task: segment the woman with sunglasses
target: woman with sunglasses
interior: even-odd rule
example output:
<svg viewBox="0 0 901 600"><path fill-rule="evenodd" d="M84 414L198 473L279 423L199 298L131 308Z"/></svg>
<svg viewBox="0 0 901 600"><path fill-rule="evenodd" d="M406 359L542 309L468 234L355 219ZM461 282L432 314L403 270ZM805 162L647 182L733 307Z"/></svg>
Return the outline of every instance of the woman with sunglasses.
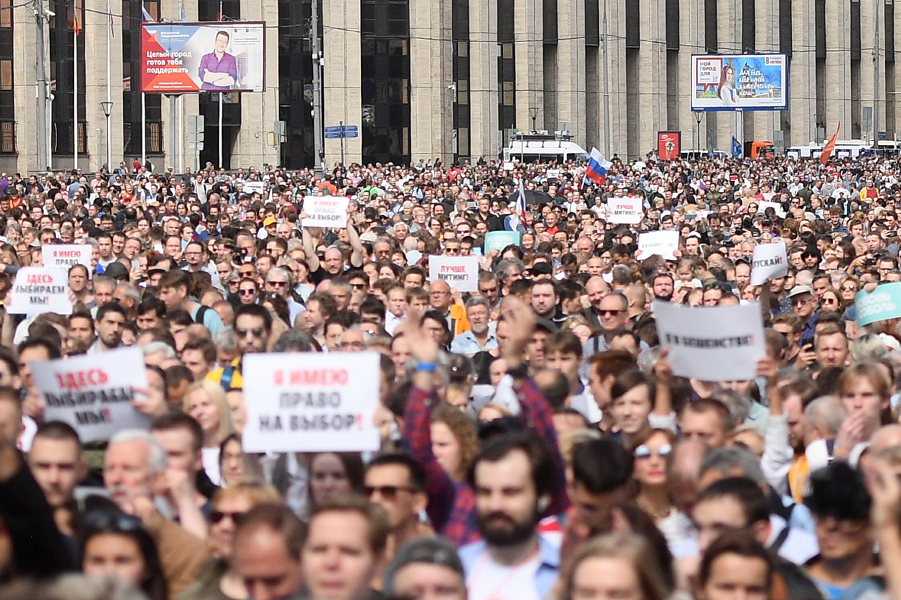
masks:
<svg viewBox="0 0 901 600"><path fill-rule="evenodd" d="M679 532L675 517L676 510L667 486L667 461L676 438L672 431L662 429L648 429L636 436L631 446L633 458L633 477L637 486L636 504L650 516L667 539L672 540L679 538Z"/></svg>
<svg viewBox="0 0 901 600"><path fill-rule="evenodd" d="M839 292L833 289L829 288L821 294L820 301L820 310L821 314L826 313L836 313L840 315L844 313L845 307L843 299Z"/></svg>
<svg viewBox="0 0 901 600"><path fill-rule="evenodd" d="M212 545L213 557L205 564L194 583L181 595L179 600L243 600L249 596L240 574L231 568L231 560L234 553L234 539L237 528L245 514L258 505L264 503L278 503L282 500L274 488L259 483L239 482L218 490L213 496L209 530L209 539Z"/></svg>
<svg viewBox="0 0 901 600"><path fill-rule="evenodd" d="M140 519L126 514L113 505L107 506L104 501L104 507L86 511L81 521L81 537L82 570L87 577L110 577L128 582L145 593L150 600L169 600L167 581L163 573L155 542L149 533L142 528Z"/></svg>
<svg viewBox="0 0 901 600"><path fill-rule="evenodd" d="M856 295L860 289L860 285L859 281L855 276L849 275L842 280L838 290L840 294L846 309L854 305Z"/></svg>

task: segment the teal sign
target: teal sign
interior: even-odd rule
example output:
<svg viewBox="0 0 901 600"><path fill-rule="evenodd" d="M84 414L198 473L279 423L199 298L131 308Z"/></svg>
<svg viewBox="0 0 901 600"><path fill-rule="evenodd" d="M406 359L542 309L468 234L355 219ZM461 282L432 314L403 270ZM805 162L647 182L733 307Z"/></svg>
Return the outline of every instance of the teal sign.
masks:
<svg viewBox="0 0 901 600"><path fill-rule="evenodd" d="M862 326L877 322L901 317L901 282L894 282L877 286L873 292L860 291L855 298L856 320L858 325Z"/></svg>
<svg viewBox="0 0 901 600"><path fill-rule="evenodd" d="M509 245L520 246L521 233L514 231L495 231L485 234L484 251L486 255L494 249L501 251Z"/></svg>

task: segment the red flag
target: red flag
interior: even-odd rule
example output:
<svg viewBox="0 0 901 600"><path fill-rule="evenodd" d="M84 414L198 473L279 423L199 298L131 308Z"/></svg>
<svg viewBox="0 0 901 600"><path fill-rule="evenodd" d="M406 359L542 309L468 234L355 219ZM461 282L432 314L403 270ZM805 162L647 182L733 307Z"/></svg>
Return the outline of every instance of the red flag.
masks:
<svg viewBox="0 0 901 600"><path fill-rule="evenodd" d="M76 37L81 34L81 5L79 0L74 0L69 4L68 11L69 12L68 19L68 26L72 28Z"/></svg>
<svg viewBox="0 0 901 600"><path fill-rule="evenodd" d="M821 164L825 165L828 161L833 151L836 144L837 136L839 132L840 128L840 121L837 125L836 130L834 134L829 140L824 147L820 155L820 160Z"/></svg>

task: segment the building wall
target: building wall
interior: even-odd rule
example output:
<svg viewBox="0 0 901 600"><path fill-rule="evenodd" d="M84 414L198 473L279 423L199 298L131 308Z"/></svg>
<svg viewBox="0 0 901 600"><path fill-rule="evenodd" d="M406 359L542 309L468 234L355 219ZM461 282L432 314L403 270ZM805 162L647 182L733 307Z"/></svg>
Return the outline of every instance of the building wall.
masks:
<svg viewBox="0 0 901 600"><path fill-rule="evenodd" d="M786 146L809 143L824 131L827 137L841 121L843 139L863 133L863 112L875 109L875 130L893 139L899 127L901 69L895 69L894 31L901 31L901 10L894 10L894 0L853 0L843 3L820 0L516 0L471 0L463 49L469 56L467 153L459 158L497 157L503 138L501 109L512 97L514 128L526 131L533 128L529 108L538 108L535 128L553 130L567 122L577 144L634 159L655 147L658 130L681 130L684 149L705 149L709 132L716 148L728 150L732 135L768 140L781 129ZM411 160L439 158L448 163L456 155L454 54L452 0L409 0L409 150ZM711 52L745 52L790 52L788 112L706 115L698 121L690 109L690 55ZM324 125L349 124L364 127L361 62L361 0L321 0ZM267 21L267 92L241 98L241 128L232 146L232 167L281 162L272 135L279 116L279 16L277 0L241 1L241 18ZM36 85L36 29L31 5L14 4L12 89L15 105L16 153L0 153L0 167L31 173L46 167L38 164ZM108 24L104 0L84 0L85 81L84 85L87 152L78 158L84 171L97 170L107 159L107 123L101 105L107 96L106 48ZM162 103L164 153L150 158L159 167L194 168L195 151L187 149L187 117L198 112L198 97L187 94L176 102L174 113L165 98ZM111 131L113 164L123 158L122 37L110 38ZM512 32L513 88L502 86L500 32L508 24ZM197 18L198 0L160 0L161 16L170 18L183 5L189 21ZM361 160L362 138L344 139L345 163ZM341 140L325 139L325 163L330 166L341 159ZM53 155L53 168L71 168L72 156ZM117 10L113 1L116 33L123 27ZM679 16L669 31L667 14ZM751 24L742 16L755 15Z"/></svg>

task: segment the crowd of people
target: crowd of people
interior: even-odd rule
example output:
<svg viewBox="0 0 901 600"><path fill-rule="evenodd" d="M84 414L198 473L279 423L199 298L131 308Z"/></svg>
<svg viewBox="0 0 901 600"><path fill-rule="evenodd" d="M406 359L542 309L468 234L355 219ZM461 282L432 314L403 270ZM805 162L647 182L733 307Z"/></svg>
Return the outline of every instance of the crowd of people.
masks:
<svg viewBox="0 0 901 600"><path fill-rule="evenodd" d="M43 266L44 246L88 244L93 258L67 270L71 313L0 314L0 597L37 599L260 600L665 600L863 600L901 597L901 433L898 377L901 372L901 317L858 326L857 295L900 280L897 202L901 199L896 160L880 156L815 160L660 160L653 155L629 163L615 157L602 182L587 180L583 164L478 164L339 165L325 175L274 168L177 174L149 172L138 164L90 175L77 172L0 179L0 300L9 308L16 274L24 267ZM302 353L378 352L381 385L371 393L382 447L378 452L248 453L241 443L255 391L244 387L245 354ZM121 429L104 442L84 442L70 423L45 419L45 401L32 374L34 364L133 346L143 351L147 384L134 391L133 408L149 417L149 429ZM670 349L660 342L653 308L656 302L705 308L753 303L760 307L766 347L746 381L704 381L675 374ZM438 256L478 256L478 291L462 292L444 280L430 278L429 259ZM303 226L308 196L347 196L347 226L330 229ZM784 242L789 266L785 275L751 286L754 249ZM638 251L639 236L651 231L678 231L680 245L670 258ZM640 198L639 223L611 223L610 198ZM517 231L519 243L487 249L486 234Z"/></svg>

